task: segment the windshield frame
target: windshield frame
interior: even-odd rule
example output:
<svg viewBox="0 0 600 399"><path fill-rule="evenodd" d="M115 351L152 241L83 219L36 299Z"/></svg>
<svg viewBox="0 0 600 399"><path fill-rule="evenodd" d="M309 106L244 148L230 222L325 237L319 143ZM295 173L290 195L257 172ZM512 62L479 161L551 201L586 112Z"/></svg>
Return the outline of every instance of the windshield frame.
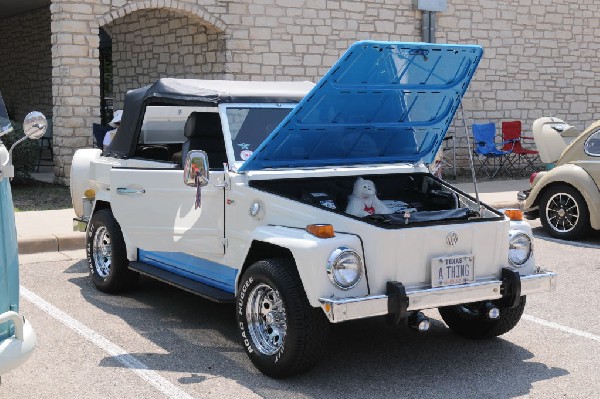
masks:
<svg viewBox="0 0 600 399"><path fill-rule="evenodd" d="M231 134L227 112L228 108L264 108L281 109L285 108L291 111L298 103L294 102L292 103L222 103L218 105L219 115L220 115L225 142L226 150L229 161L229 169L237 172L238 170L245 161L237 161L235 155L233 144L233 139ZM265 136L263 141L269 137L270 133Z"/></svg>

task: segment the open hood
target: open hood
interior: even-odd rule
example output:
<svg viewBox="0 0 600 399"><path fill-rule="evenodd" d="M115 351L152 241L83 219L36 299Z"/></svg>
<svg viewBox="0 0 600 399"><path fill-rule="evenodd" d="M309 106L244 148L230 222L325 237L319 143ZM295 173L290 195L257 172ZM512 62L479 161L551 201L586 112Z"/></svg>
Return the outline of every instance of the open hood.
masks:
<svg viewBox="0 0 600 399"><path fill-rule="evenodd" d="M363 41L354 44L266 139L240 168L240 172L258 169L364 165L369 164L432 162L474 73L483 52L481 46Z"/></svg>

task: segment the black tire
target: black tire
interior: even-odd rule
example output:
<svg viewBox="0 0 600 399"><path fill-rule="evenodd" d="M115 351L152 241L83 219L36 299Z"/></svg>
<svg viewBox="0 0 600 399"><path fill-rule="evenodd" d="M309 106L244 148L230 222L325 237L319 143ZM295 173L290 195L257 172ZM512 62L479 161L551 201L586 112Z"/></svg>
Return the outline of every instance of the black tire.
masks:
<svg viewBox="0 0 600 399"><path fill-rule="evenodd" d="M101 291L109 293L121 292L130 289L135 286L139 278L139 274L129 269L126 253L126 248L120 227L113 215L110 209L101 209L94 213L91 219L86 239L86 254L91 278L94 285Z"/></svg>
<svg viewBox="0 0 600 399"><path fill-rule="evenodd" d="M539 214L541 222L545 230L553 237L566 240L574 240L584 236L590 231L590 219L588 207L583 197L579 191L568 185L561 184L550 187L546 190L541 197L539 207Z"/></svg>
<svg viewBox="0 0 600 399"><path fill-rule="evenodd" d="M308 370L318 363L323 354L328 333L329 323L321 309L311 307L307 299L293 260L283 259L270 259L257 262L249 267L240 281L237 300L236 315L243 345L252 363L263 373L274 378L288 377Z"/></svg>
<svg viewBox="0 0 600 399"><path fill-rule="evenodd" d="M481 303L450 306L439 308L439 312L442 318L449 328L459 335L469 338L477 339L492 338L506 333L515 327L518 323L523 313L526 302L526 296L521 296L519 305L514 308L510 308L496 305L500 311L500 318L493 320L489 319L479 310Z"/></svg>

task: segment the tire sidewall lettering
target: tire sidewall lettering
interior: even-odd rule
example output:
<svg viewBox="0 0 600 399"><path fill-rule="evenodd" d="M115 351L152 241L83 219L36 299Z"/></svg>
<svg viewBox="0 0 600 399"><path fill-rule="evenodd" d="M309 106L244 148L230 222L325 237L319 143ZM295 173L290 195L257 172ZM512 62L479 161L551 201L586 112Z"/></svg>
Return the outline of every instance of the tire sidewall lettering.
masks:
<svg viewBox="0 0 600 399"><path fill-rule="evenodd" d="M90 226L87 231L86 250L87 259L90 273L91 275L95 275L95 266L93 260L93 251L94 249L92 243L94 234L97 228L96 224L94 222L90 222Z"/></svg>
<svg viewBox="0 0 600 399"><path fill-rule="evenodd" d="M254 281L253 277L249 277L243 284L240 289L238 296L238 312L239 316L243 316L244 299L246 295L247 291L250 286Z"/></svg>
<svg viewBox="0 0 600 399"><path fill-rule="evenodd" d="M278 351L273 355L274 357L274 363L278 363L278 362L281 358L284 353L285 349L285 345L282 345Z"/></svg>
<svg viewBox="0 0 600 399"><path fill-rule="evenodd" d="M245 299L248 290L254 281L253 277L249 277L242 285L239 292L238 297L238 313L241 318L245 317L243 312ZM254 350L250 341L250 336L243 321L240 321L239 323L242 339L243 344L247 352L250 354L254 353Z"/></svg>
<svg viewBox="0 0 600 399"><path fill-rule="evenodd" d="M237 304L239 318L244 321L239 321L239 326L242 342L248 354L252 354L255 356L259 356L271 360L274 364L282 361L285 350L285 345L283 345L272 355L265 355L256 350L252 342L251 336L246 325L245 314L244 310L246 305L246 299L249 289L253 286L255 282L253 277L248 277L248 279L244 281L239 290ZM275 288L273 288L276 294L280 295L279 290Z"/></svg>
<svg viewBox="0 0 600 399"><path fill-rule="evenodd" d="M250 335L246 333L246 330L243 322L239 322L239 326L241 331L242 341L244 345L244 346L249 354L253 353L254 351L251 345L250 340L248 337Z"/></svg>

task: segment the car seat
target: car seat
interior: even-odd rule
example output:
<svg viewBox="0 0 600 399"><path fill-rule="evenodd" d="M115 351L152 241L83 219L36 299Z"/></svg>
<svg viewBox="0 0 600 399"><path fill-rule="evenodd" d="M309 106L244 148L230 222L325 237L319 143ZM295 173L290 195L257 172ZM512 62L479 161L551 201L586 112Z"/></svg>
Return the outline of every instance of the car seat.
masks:
<svg viewBox="0 0 600 399"><path fill-rule="evenodd" d="M175 153L172 158L173 162L182 165L186 158L187 154L190 150L202 150L206 152L208 156L209 164L209 169L222 169L223 165L227 160L225 145L219 114L210 112L192 112L189 116L185 124L184 133L186 140L183 144L181 152Z"/></svg>

